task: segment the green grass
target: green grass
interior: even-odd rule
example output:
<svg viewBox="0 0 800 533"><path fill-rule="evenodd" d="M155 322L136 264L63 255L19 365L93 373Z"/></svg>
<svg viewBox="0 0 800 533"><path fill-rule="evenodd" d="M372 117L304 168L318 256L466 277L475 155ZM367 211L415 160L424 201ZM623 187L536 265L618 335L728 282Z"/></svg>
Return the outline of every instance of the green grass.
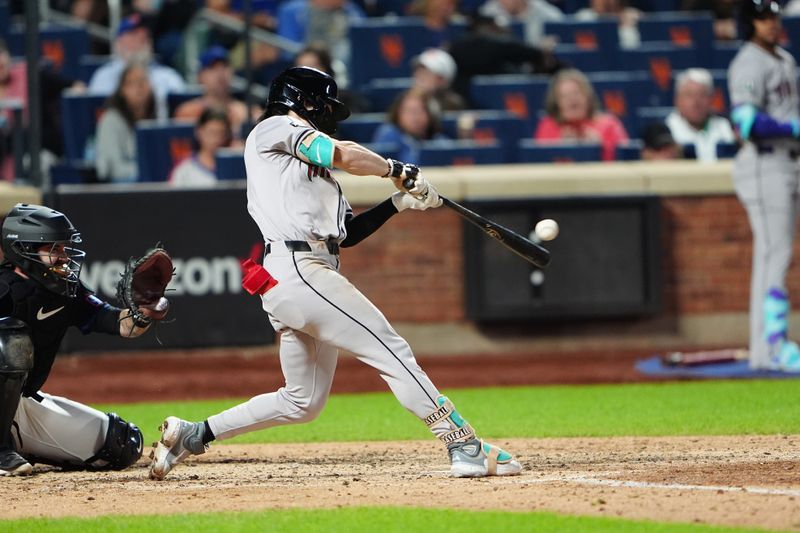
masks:
<svg viewBox="0 0 800 533"><path fill-rule="evenodd" d="M765 380L761 381L727 381L583 386L518 387L452 390L446 392L462 414L486 437L543 437L649 435L800 434L800 380ZM358 441L365 440L401 440L430 438L429 432L421 422L404 410L390 393L333 395L321 416L313 423L273 428L240 436L227 442L249 443ZM166 415L175 415L192 420L200 420L236 404L241 400L207 401L112 405L97 406L103 410L114 410L123 417L138 424L145 434L145 443L158 439L157 427Z"/></svg>
<svg viewBox="0 0 800 533"><path fill-rule="evenodd" d="M694 533L755 532L764 530L715 527L697 524L671 524L592 517L563 516L550 513L525 513L475 512L405 508L343 508L332 510L296 510L178 515L163 516L156 519L150 516L114 516L86 519L31 519L0 522L5 533L28 533L34 531L54 533L79 531L83 533L105 532L122 532L171 533L181 531L218 531L296 533L323 531L327 533L356 533L360 532L403 533L410 531L443 531L496 532L579 533L584 531L626 533Z"/></svg>

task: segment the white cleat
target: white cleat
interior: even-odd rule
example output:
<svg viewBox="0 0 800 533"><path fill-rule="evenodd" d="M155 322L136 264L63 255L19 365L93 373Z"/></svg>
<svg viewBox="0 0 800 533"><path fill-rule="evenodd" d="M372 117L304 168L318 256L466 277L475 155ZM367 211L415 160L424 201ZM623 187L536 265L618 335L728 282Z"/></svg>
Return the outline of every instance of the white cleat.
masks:
<svg viewBox="0 0 800 533"><path fill-rule="evenodd" d="M476 438L468 441L449 445L448 450L451 461L451 477L468 477L506 476L519 474L522 468L519 462L510 454L496 446Z"/></svg>
<svg viewBox="0 0 800 533"><path fill-rule="evenodd" d="M185 421L173 416L166 418L159 429L162 433L159 441L151 454L152 461L149 474L150 479L163 480L173 467L190 455L202 454L207 450L208 446L202 442L204 431L204 424Z"/></svg>
<svg viewBox="0 0 800 533"><path fill-rule="evenodd" d="M26 476L32 474L33 468L31 464L25 459L13 450L5 449L0 451L0 476Z"/></svg>

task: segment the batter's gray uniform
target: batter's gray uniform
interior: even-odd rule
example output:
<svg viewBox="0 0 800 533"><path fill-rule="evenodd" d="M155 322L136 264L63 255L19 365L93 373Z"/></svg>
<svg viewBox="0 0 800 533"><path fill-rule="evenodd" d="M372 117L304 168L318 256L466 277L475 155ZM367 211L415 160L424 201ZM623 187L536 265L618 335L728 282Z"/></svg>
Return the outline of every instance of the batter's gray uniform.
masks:
<svg viewBox="0 0 800 533"><path fill-rule="evenodd" d="M217 439L224 439L246 432L288 423L304 422L315 418L326 403L332 383L339 349L349 350L362 361L378 370L402 405L422 420L435 411L440 393L417 363L407 342L397 334L379 310L339 272L339 255L330 251L346 237L345 216L352 212L339 184L328 170L305 162L297 157L298 146L304 137L315 131L304 123L288 116L274 116L261 121L247 138L244 155L247 173L248 211L260 229L269 249L262 265L279 283L262 296L262 304L273 326L280 334L280 358L286 385L275 392L257 396L242 404L208 418L208 424ZM291 251L284 241L304 241L312 251ZM431 427L437 436L451 429L447 423Z"/></svg>
<svg viewBox="0 0 800 533"><path fill-rule="evenodd" d="M785 138L751 140L745 143L736 156L733 174L734 187L739 198L747 211L753 235L753 251L750 308L750 363L753 368L771 368L776 349L780 349L776 327L781 328L780 322L769 331L765 327L765 307L785 305L780 303L779 293L786 294L786 275L790 263L798 209L798 188L800 184L800 167L798 160L800 145L797 140ZM752 104L760 111L782 122L800 118L800 103L798 95L796 62L786 50L776 47L774 54L748 41L744 44L730 65L728 72L731 105Z"/></svg>

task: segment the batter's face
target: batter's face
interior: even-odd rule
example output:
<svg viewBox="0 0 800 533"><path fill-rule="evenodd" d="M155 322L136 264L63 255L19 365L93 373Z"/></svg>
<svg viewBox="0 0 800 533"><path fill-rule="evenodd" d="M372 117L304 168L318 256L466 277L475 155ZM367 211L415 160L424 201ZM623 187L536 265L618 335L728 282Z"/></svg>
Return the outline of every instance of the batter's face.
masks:
<svg viewBox="0 0 800 533"><path fill-rule="evenodd" d="M582 87L577 81L569 79L564 79L558 85L556 89L556 98L560 116L563 122L576 122L588 119L590 109L589 102L589 98Z"/></svg>
<svg viewBox="0 0 800 533"><path fill-rule="evenodd" d="M676 107L680 115L684 117L691 125L697 128L704 126L711 112L712 95L708 88L696 82L689 80L684 83L678 90L676 97Z"/></svg>
<svg viewBox="0 0 800 533"><path fill-rule="evenodd" d="M753 38L756 43L766 47L772 48L778 45L780 39L782 26L781 19L777 16L773 15L765 18L753 20L754 34Z"/></svg>
<svg viewBox="0 0 800 533"><path fill-rule="evenodd" d="M430 124L430 118L424 102L418 97L412 96L404 99L400 105L398 112L398 124L401 130L417 138L423 138L425 135Z"/></svg>

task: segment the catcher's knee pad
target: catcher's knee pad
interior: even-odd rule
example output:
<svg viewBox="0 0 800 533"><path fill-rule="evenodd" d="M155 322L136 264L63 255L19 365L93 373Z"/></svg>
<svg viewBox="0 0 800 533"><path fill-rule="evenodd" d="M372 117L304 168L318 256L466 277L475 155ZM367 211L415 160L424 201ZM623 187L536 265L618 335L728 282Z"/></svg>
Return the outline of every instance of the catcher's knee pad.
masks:
<svg viewBox="0 0 800 533"><path fill-rule="evenodd" d="M87 466L92 469L101 470L122 470L133 464L141 457L143 449L143 435L137 426L124 420L114 413L107 413L109 420L109 424L104 445L94 456L86 460Z"/></svg>
<svg viewBox="0 0 800 533"><path fill-rule="evenodd" d="M470 424L460 415L451 401L445 396L439 396L436 401L438 409L426 417L424 421L434 434L446 444L474 439L476 434Z"/></svg>
<svg viewBox="0 0 800 533"><path fill-rule="evenodd" d="M0 374L6 375L17 374L26 374L33 366L34 359L33 352L33 346L28 326L23 322L13 317L0 318Z"/></svg>

